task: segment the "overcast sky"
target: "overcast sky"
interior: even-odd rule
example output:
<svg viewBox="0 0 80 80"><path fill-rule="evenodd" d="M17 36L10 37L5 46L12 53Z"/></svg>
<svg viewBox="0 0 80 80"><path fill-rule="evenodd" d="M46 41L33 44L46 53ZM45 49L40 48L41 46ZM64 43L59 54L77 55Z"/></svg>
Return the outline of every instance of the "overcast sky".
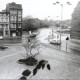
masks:
<svg viewBox="0 0 80 80"><path fill-rule="evenodd" d="M30 15L35 18L44 19L46 18L51 19L57 19L57 20L61 18L61 7L58 3L58 5L53 5L54 2L58 1L64 5L63 10L63 14L62 18L65 19L71 19L71 15L79 0L0 0L0 11L4 10L6 6L7 3L16 2L18 4L22 4L23 12L23 17L25 17L29 15ZM67 5L66 2L69 2L67 1L71 2L72 5Z"/></svg>

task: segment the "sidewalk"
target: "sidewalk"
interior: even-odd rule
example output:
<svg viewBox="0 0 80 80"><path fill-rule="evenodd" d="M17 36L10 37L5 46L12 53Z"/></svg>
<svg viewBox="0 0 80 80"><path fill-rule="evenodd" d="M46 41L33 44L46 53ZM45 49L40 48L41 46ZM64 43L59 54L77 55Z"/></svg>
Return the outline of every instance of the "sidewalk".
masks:
<svg viewBox="0 0 80 80"><path fill-rule="evenodd" d="M32 78L33 80L38 79L44 80L45 79L80 79L79 73L80 75L80 68L79 70L80 64L79 66L80 62L80 56L75 55L71 54L56 50L57 49L54 49L46 47L42 50L44 51L42 52L38 55L35 57L39 60L43 60L41 59L48 60L48 62L49 62L51 66L51 70L49 71L46 67L43 71L42 69L38 71L37 75ZM8 48L7 50L2 52L1 50L0 53L1 54L6 52L7 55L5 56L1 56L0 59L0 79L18 79L22 76L21 73L26 69L30 69L30 70L34 69L35 66L32 66L32 67L21 64L18 64L17 61L18 59L22 59L24 57L19 53L25 53L25 52L24 48L20 45L16 45L16 44L13 46L9 46L9 50ZM19 48L20 46L20 50Z"/></svg>
<svg viewBox="0 0 80 80"><path fill-rule="evenodd" d="M80 44L80 40L78 39L70 39L70 41L76 43L76 44Z"/></svg>
<svg viewBox="0 0 80 80"><path fill-rule="evenodd" d="M79 40L72 40L71 39L67 41L67 52L71 53L71 51L73 52L73 51L75 52L76 50L78 53L80 53L80 44L79 43L80 41ZM52 48L66 52L66 40L64 40L62 41L61 47L59 47L59 45L55 45L55 44L50 44L50 42L48 41L48 39L44 39L42 43L51 48ZM78 41L78 42L77 42ZM59 49L60 48L60 49Z"/></svg>
<svg viewBox="0 0 80 80"><path fill-rule="evenodd" d="M80 40L76 39L70 39L70 41L68 42L70 42L69 46L74 49L78 51L80 51Z"/></svg>

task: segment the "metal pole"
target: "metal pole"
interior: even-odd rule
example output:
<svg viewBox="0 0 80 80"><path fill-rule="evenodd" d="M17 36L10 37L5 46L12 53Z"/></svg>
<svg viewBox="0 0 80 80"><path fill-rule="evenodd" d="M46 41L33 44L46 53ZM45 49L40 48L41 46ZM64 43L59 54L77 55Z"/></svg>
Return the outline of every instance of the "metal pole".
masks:
<svg viewBox="0 0 80 80"><path fill-rule="evenodd" d="M62 22L63 10L63 4L61 4L62 9L61 10L61 20Z"/></svg>
<svg viewBox="0 0 80 80"><path fill-rule="evenodd" d="M52 39L53 37L53 28L52 30Z"/></svg>
<svg viewBox="0 0 80 80"><path fill-rule="evenodd" d="M63 10L63 4L61 4L61 18L60 29L60 44L61 42L61 32L62 22Z"/></svg>
<svg viewBox="0 0 80 80"><path fill-rule="evenodd" d="M66 53L67 51L67 39L66 41Z"/></svg>

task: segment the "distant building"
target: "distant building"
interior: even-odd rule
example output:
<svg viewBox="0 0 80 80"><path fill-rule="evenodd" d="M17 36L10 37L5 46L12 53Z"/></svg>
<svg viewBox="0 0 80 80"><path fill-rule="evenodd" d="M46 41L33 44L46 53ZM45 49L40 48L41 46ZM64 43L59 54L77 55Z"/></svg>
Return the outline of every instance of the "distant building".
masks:
<svg viewBox="0 0 80 80"><path fill-rule="evenodd" d="M0 12L0 36L5 36L3 37L8 36L10 36L10 32L9 23L9 14L10 16L9 12L7 12L4 10Z"/></svg>
<svg viewBox="0 0 80 80"><path fill-rule="evenodd" d="M70 34L70 38L75 39L80 39L80 27L72 27L71 30Z"/></svg>
<svg viewBox="0 0 80 80"><path fill-rule="evenodd" d="M75 39L79 39L80 41L80 0L77 5L74 9L74 10L72 14L72 19L71 24L72 28L71 26L70 38Z"/></svg>
<svg viewBox="0 0 80 80"><path fill-rule="evenodd" d="M12 3L8 3L6 6L6 12L10 13L10 26L9 24L10 28L10 36L17 36L15 35L20 36L22 35L22 5L21 4L17 4L13 2Z"/></svg>

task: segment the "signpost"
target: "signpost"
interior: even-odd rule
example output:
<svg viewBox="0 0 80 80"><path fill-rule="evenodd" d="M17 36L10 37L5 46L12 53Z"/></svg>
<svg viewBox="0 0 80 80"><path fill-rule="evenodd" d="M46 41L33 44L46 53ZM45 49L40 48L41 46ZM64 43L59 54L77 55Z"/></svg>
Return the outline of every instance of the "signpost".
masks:
<svg viewBox="0 0 80 80"><path fill-rule="evenodd" d="M66 53L67 51L67 46L69 38L68 36L66 39Z"/></svg>

